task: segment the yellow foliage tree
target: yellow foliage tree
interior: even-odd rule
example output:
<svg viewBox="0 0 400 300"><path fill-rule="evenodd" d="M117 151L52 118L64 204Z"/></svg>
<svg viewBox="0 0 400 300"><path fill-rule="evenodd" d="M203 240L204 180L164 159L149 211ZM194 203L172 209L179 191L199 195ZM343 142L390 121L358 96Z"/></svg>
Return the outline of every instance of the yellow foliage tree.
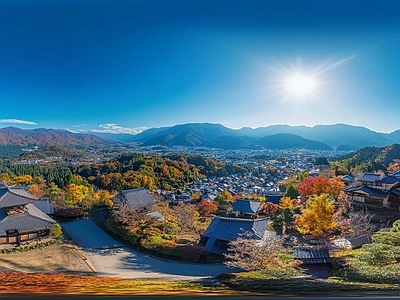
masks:
<svg viewBox="0 0 400 300"><path fill-rule="evenodd" d="M12 178L12 182L15 184L25 184L29 183L33 181L33 177L30 175L19 175L21 176L16 176Z"/></svg>
<svg viewBox="0 0 400 300"><path fill-rule="evenodd" d="M90 194L90 190L87 186L83 185L73 184L69 184L65 189L65 203L68 205L74 205L80 203L84 198Z"/></svg>
<svg viewBox="0 0 400 300"><path fill-rule="evenodd" d="M334 229L337 227L335 220L337 216L336 216L334 208L334 201L328 198L328 194L322 194L318 196L312 196L307 200L306 204L306 208L301 211L301 215L297 216L296 223L297 229L300 233L305 234L310 234L314 237L320 237L330 233Z"/></svg>
<svg viewBox="0 0 400 300"><path fill-rule="evenodd" d="M286 208L290 209L293 209L294 207L294 201L289 197L283 197L280 199L279 208L282 209Z"/></svg>
<svg viewBox="0 0 400 300"><path fill-rule="evenodd" d="M100 190L97 192L95 192L93 196L95 201L100 202L98 203L103 203L108 206L112 207L113 206L113 202L112 199L114 196L115 195L106 190Z"/></svg>

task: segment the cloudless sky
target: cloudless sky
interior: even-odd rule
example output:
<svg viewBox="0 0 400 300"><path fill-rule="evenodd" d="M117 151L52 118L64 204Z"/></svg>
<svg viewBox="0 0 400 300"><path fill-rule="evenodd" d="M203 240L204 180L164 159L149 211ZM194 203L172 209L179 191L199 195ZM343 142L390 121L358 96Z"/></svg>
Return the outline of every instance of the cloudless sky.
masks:
<svg viewBox="0 0 400 300"><path fill-rule="evenodd" d="M0 127L13 126L24 128L46 127L82 131L98 130L136 133L146 128L196 122L219 123L231 128L258 127L276 124L307 125L344 123L365 127L381 132L390 132L400 128L400 1L370 0L289 0L264 1L250 0L125 0L84 0L11 1L1 0L0 6ZM309 94L298 95L295 90L303 87L288 86L287 81L296 74L312 79L315 87Z"/></svg>

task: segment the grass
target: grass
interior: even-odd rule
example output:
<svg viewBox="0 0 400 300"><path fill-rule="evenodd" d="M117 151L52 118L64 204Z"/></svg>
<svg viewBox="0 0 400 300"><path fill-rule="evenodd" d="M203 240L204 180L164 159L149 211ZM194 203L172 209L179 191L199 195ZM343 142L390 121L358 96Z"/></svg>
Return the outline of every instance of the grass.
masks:
<svg viewBox="0 0 400 300"><path fill-rule="evenodd" d="M222 275L220 279L224 287L232 289L249 291L263 293L282 293L295 295L314 294L330 294L373 291L400 291L400 285L396 284L381 284L354 282L343 281L339 278L335 277L331 277L326 281L317 280L309 277L300 276L292 278L276 277L272 275L264 270L260 271L246 272Z"/></svg>

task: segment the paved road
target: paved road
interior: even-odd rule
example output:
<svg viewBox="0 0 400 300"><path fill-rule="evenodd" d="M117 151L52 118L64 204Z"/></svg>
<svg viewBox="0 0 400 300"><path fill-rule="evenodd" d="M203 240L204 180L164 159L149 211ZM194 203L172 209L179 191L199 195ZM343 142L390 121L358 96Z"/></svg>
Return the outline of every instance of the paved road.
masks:
<svg viewBox="0 0 400 300"><path fill-rule="evenodd" d="M207 278L211 278L219 274L231 271L233 271L222 264L214 265L206 265L178 262L160 259L141 253L125 246L114 239L97 226L91 219L82 219L80 220L62 223L64 230L79 244L94 268L99 275L124 278L141 279L187 280L197 280Z"/></svg>

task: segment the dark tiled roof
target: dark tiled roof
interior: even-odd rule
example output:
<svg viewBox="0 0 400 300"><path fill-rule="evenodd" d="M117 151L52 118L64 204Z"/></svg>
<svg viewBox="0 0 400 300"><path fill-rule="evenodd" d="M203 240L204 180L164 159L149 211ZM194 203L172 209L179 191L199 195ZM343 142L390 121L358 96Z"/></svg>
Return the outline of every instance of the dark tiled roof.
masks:
<svg viewBox="0 0 400 300"><path fill-rule="evenodd" d="M381 175L376 173L366 173L358 180L365 182L375 182L380 180L381 179Z"/></svg>
<svg viewBox="0 0 400 300"><path fill-rule="evenodd" d="M392 176L388 175L390 176L386 176L379 181L380 182L386 184L394 184L400 182L400 178L399 178Z"/></svg>
<svg viewBox="0 0 400 300"><path fill-rule="evenodd" d="M211 237L217 239L228 241L232 241L238 238L240 234L247 232L255 234L254 238L259 239L263 239L268 223L268 218L258 219L227 218L217 216L212 219L210 224L202 236Z"/></svg>
<svg viewBox="0 0 400 300"><path fill-rule="evenodd" d="M124 190L120 192L120 193L115 199L114 197L114 202L117 204L124 202L128 203L132 209L137 209L147 207L153 205L156 201L153 199L145 188L138 188L136 189Z"/></svg>
<svg viewBox="0 0 400 300"><path fill-rule="evenodd" d="M283 193L279 192L268 192L266 193L265 194L266 198L266 202L270 202L275 204L279 204L281 199L284 195Z"/></svg>
<svg viewBox="0 0 400 300"><path fill-rule="evenodd" d="M396 177L400 179L400 171L399 171L397 172L396 172L389 174L389 176Z"/></svg>
<svg viewBox="0 0 400 300"><path fill-rule="evenodd" d="M344 175L341 180L345 182L354 182L354 180L355 180L353 176L349 175Z"/></svg>
<svg viewBox="0 0 400 300"><path fill-rule="evenodd" d="M344 189L342 189L346 192L353 192L362 191L367 194L373 197L378 198L387 198L389 194L389 191L385 190L371 188L367 186L363 185L364 186L350 186Z"/></svg>
<svg viewBox="0 0 400 300"><path fill-rule="evenodd" d="M384 191L379 189L374 189L367 186L362 186L357 190L360 190L368 194L373 197L380 198L384 198L388 197L389 192L388 191Z"/></svg>
<svg viewBox="0 0 400 300"><path fill-rule="evenodd" d="M251 213L255 213L258 212L259 208L261 203L258 201L254 201L243 199L238 199L234 202L233 206L233 210L236 211Z"/></svg>
<svg viewBox="0 0 400 300"><path fill-rule="evenodd" d="M9 207L24 205L31 203L37 200L37 198L36 198L25 191L24 189L20 188L11 188L6 186L2 186L1 188L0 186L0 208L4 208Z"/></svg>
<svg viewBox="0 0 400 300"><path fill-rule="evenodd" d="M331 261L328 250L326 249L315 249L311 247L304 247L298 246L300 247L295 247L293 248L294 252L294 257L296 260L300 260L305 264L321 264L330 263Z"/></svg>
<svg viewBox="0 0 400 300"><path fill-rule="evenodd" d="M39 200L34 202L33 205L42 211L47 214L54 214L54 206L49 201L49 199L41 199Z"/></svg>
<svg viewBox="0 0 400 300"><path fill-rule="evenodd" d="M23 214L15 215L8 216L4 214L4 210L1 215L2 219L0 221L0 236L5 236L7 230L17 229L19 233L31 232L35 230L42 230L47 229L53 226L56 222L51 218L39 209L32 204L27 204L26 207L27 211Z"/></svg>

